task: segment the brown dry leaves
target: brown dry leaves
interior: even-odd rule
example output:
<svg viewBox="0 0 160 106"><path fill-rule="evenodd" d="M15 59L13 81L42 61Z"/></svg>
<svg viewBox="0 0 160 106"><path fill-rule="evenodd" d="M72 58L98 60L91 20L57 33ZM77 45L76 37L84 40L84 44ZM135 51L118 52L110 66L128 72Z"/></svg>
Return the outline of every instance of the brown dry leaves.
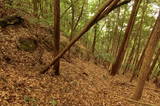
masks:
<svg viewBox="0 0 160 106"><path fill-rule="evenodd" d="M0 32L0 50L3 52L0 52L0 105L7 106L11 105L12 106L28 106L32 105L43 106L51 106L51 101L56 100L59 106L133 106L137 105L140 106L144 106L139 104L127 101L127 100L123 98L129 98L132 96L135 87L130 85L128 81L129 75L123 76L119 75L114 78L108 75L107 70L100 66L95 65L94 63L82 60L73 56L70 63L62 59L61 60L61 76L51 76L50 73L43 75L37 74L40 69L42 65L45 65L51 62L53 58L53 53L45 50L42 45L35 51L31 53L17 50L16 45L18 37L30 37L37 38L29 30L29 29L18 26L16 27L12 26ZM152 90L145 89L143 94L142 101L153 104L160 103L160 97L159 93ZM47 36L47 32L42 29L38 31L38 36ZM4 59L4 55L10 58L10 62L8 62ZM155 87L150 83L145 86L150 87ZM135 81L133 84L135 85ZM31 29L35 30L34 28Z"/></svg>

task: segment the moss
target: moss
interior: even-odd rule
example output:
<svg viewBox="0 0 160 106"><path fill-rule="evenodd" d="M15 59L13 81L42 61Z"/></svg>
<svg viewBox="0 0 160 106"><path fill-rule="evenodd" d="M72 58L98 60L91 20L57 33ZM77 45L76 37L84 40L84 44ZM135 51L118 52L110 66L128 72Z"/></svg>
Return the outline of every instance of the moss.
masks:
<svg viewBox="0 0 160 106"><path fill-rule="evenodd" d="M28 52L32 52L35 51L38 46L38 45L37 41L31 38L20 38L18 41L17 49L18 48L20 50Z"/></svg>

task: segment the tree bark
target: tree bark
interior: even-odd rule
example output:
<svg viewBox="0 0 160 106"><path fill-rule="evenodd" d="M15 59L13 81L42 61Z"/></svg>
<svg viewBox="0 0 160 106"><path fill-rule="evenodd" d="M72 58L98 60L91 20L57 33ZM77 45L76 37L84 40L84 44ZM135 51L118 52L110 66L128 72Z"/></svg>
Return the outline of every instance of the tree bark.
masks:
<svg viewBox="0 0 160 106"><path fill-rule="evenodd" d="M144 54L144 59L142 63L142 68L141 66L140 73L138 78L138 82L136 87L135 92L133 96L133 99L138 100L141 98L142 94L146 79L150 69L150 64L155 50L157 45L158 45L158 41L160 40L160 29L159 31L160 27L160 13L159 11L159 15L156 22L154 27L150 36L151 36L151 39L150 39L146 48L146 50Z"/></svg>
<svg viewBox="0 0 160 106"><path fill-rule="evenodd" d="M36 0L32 0L33 6L33 12L36 17L38 16L38 1Z"/></svg>
<svg viewBox="0 0 160 106"><path fill-rule="evenodd" d="M94 28L94 36L92 46L92 51L93 55L94 55L96 43L97 33L97 23Z"/></svg>
<svg viewBox="0 0 160 106"><path fill-rule="evenodd" d="M102 19L106 16L107 16L107 14L111 12L113 10L121 6L130 2L132 0L126 0L113 6L112 9L111 8L109 12L107 9L103 11L97 19L97 21L101 20Z"/></svg>
<svg viewBox="0 0 160 106"><path fill-rule="evenodd" d="M56 61L60 59L68 50L69 49L71 48L73 44L77 41L91 28L96 22L102 12L106 9L107 11L111 11L112 9L120 0L113 0L115 1L111 0L107 0L97 12L90 20L83 28L81 32L73 39L72 40L59 54L55 57L51 64L50 64L44 68L45 69L40 72L41 73L43 74L49 70L47 69L51 69L49 68L56 63Z"/></svg>
<svg viewBox="0 0 160 106"><path fill-rule="evenodd" d="M123 61L127 46L129 38L131 34L133 27L133 26L135 22L136 16L138 12L139 7L142 0L135 0L132 11L130 18L128 23L127 28L125 32L124 38L122 42L121 46L119 50L118 55L116 58L116 60L112 66L111 71L111 75L114 76L115 76L117 72L118 72Z"/></svg>
<svg viewBox="0 0 160 106"><path fill-rule="evenodd" d="M148 74L147 77L147 81L149 81L150 75L151 75L154 68L155 67L160 55L160 48L159 48L154 59L153 60L153 61Z"/></svg>
<svg viewBox="0 0 160 106"><path fill-rule="evenodd" d="M143 25L144 21L145 15L147 8L148 4L147 6L147 2L144 2L143 6L142 7L143 11L142 9L142 14L140 22L137 28L137 32L136 33L134 37L133 35L134 41L133 49L135 50L132 50L130 57L129 55L130 60L129 58L128 62L127 64L126 62L127 66L132 63L132 62L135 63L131 60L133 60L133 56L137 54L138 54L139 50L139 42L138 45L138 49L136 49L136 44L138 43L136 43L138 39L138 35L139 36L139 40L140 42L140 38L142 34ZM123 71L127 71L129 69L126 67L127 68ZM136 55L135 58L137 58ZM134 67L134 64L133 65Z"/></svg>
<svg viewBox="0 0 160 106"><path fill-rule="evenodd" d="M54 36L55 48L55 56L57 56L59 52L60 44L60 0L53 0L54 4L54 34L55 38ZM54 67L55 71L55 75L59 75L60 74L59 71L59 67L60 61L58 58L57 61L55 63Z"/></svg>
<svg viewBox="0 0 160 106"><path fill-rule="evenodd" d="M114 34L112 41L112 47L111 52L113 56L116 56L116 49L115 48L117 47L119 38L118 34L119 34L118 28L119 26L120 12L120 8L118 8L117 11L116 15L117 13L117 20L116 18L117 22L114 29L114 33L113 36Z"/></svg>

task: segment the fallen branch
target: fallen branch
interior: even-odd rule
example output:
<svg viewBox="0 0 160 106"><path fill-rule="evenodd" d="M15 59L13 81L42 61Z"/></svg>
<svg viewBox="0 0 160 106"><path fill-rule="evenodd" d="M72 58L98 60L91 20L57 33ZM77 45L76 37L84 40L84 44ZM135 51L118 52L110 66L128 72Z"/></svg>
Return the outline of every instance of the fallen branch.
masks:
<svg viewBox="0 0 160 106"><path fill-rule="evenodd" d="M45 70L43 70L39 73L43 74L49 70L51 66L55 64L58 59L59 61L59 57L60 58L70 49L72 45L82 37L82 35L84 35L95 23L100 14L106 9L107 6L108 8L107 7L108 10L112 9L113 6L117 4L120 0L116 0L112 1L114 0L108 0L110 1L107 0L105 4L104 2L104 5L99 9L95 15L96 16L93 16L89 22L85 25L80 33L73 39L72 40L59 54L55 57L51 64L50 64L43 69Z"/></svg>
<svg viewBox="0 0 160 106"><path fill-rule="evenodd" d="M64 50L61 51L54 59L51 64L50 64L43 69L45 70L43 70L39 73L43 74L49 70L51 66L55 64L57 60L58 60L71 48L74 43L75 45L75 42L79 40L92 26L100 20L101 19L99 19L102 13L103 13L104 16L108 15L111 11L120 6L124 4L122 3L118 4L120 0L107 0L104 4L91 19L83 28L81 32L65 47ZM127 0L125 1L130 1L131 0ZM127 2L123 3L125 4ZM107 12L104 12L105 11Z"/></svg>
<svg viewBox="0 0 160 106"><path fill-rule="evenodd" d="M97 22L104 18L106 15L107 17L107 13L108 14L112 11L122 6L123 5L127 4L132 0L126 0L122 2L121 2L114 6L113 6L111 10L109 12L107 9L103 11L97 20Z"/></svg>

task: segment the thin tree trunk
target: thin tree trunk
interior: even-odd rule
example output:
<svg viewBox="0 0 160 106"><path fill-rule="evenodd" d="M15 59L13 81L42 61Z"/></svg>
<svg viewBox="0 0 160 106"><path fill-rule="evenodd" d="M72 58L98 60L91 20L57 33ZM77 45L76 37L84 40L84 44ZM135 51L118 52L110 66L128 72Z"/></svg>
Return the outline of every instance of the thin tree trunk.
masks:
<svg viewBox="0 0 160 106"><path fill-rule="evenodd" d="M132 63L133 65L133 70L132 68L133 73L131 78L130 81L131 83L133 79L137 71L136 72L135 68L138 62L138 60L140 56L139 55L141 54L139 53L140 51L141 38L141 34L140 33L138 40L138 44L136 48L136 52L134 54L134 59Z"/></svg>
<svg viewBox="0 0 160 106"><path fill-rule="evenodd" d="M116 49L115 48L117 47L118 43L117 43L119 39L118 33L119 21L118 23L120 16L120 8L118 8L117 11L117 19L116 20L117 22L115 26L114 31L112 43L112 52L113 56L116 56Z"/></svg>
<svg viewBox="0 0 160 106"><path fill-rule="evenodd" d="M75 32L76 32L76 29L80 20L82 16L85 4L85 1L84 1L82 6L81 9L80 13L77 20L75 20L75 6L73 0L71 0L71 6L72 14L71 27L70 40L71 41ZM70 58L70 48L68 51L68 55ZM76 21L76 22L75 23L75 21Z"/></svg>
<svg viewBox="0 0 160 106"><path fill-rule="evenodd" d="M130 53L128 57L128 61L126 62L126 66L123 72L123 74L126 73L129 68L130 63L131 64L133 57L134 51L135 51L137 36L134 41L134 43Z"/></svg>
<svg viewBox="0 0 160 106"><path fill-rule="evenodd" d="M54 36L55 46L55 55L56 57L59 53L60 43L60 0L55 0L53 1L54 3L54 34L55 38ZM59 73L60 59L56 59L58 60L56 61L54 67L55 71L55 75L59 75L61 73Z"/></svg>
<svg viewBox="0 0 160 106"><path fill-rule="evenodd" d="M105 10L106 11L108 11L108 13L107 13L108 15L111 10L112 12L112 8L121 0L116 0L112 1L114 0L108 0L110 1L107 0L98 11L91 19L83 28L81 32L73 39L72 40L59 54L55 57L51 64L50 64L44 68L45 69L40 72L41 73L43 74L49 70L47 69L51 69L49 68L57 62L57 60L59 60L68 50L69 49L70 49L74 43L80 39L93 25L97 22L97 20L102 12Z"/></svg>
<svg viewBox="0 0 160 106"><path fill-rule="evenodd" d="M131 77L130 82L132 82L132 81L137 74L138 76L138 73L141 67L144 57L145 52L148 44L151 38L151 36L149 36L147 43L144 49L143 51L142 49L142 52L139 57L138 55L137 58L134 64L135 64L134 67L135 67L133 71L133 73ZM138 50L139 52L140 46L140 42L141 38L139 38ZM140 37L141 37L141 36L140 35Z"/></svg>
<svg viewBox="0 0 160 106"><path fill-rule="evenodd" d="M134 53L138 54L139 48L139 44L138 46L138 50L137 50L135 51L135 47L136 49L136 44L138 36L140 37L142 35L142 31L144 19L145 13L147 9L147 4L145 1L142 7L143 11L142 9L142 15L140 23L138 27L137 32L135 36L134 44L133 48L134 46L134 50L133 49L132 52L129 58L130 58L127 64L127 65L131 64L133 59L134 51L136 52ZM129 70L128 69L128 67L126 67L125 71ZM140 38L139 39L140 41ZM134 67L134 64L133 65Z"/></svg>
<svg viewBox="0 0 160 106"><path fill-rule="evenodd" d="M96 43L97 33L97 23L94 28L94 36L92 46L92 51L93 55L94 55Z"/></svg>
<svg viewBox="0 0 160 106"><path fill-rule="evenodd" d="M132 71L133 71L132 75L129 81L132 82L134 78L136 75L137 71L133 69ZM135 56L133 62L133 67L137 66L136 65L137 60L138 62L138 57L140 57L135 54Z"/></svg>
<svg viewBox="0 0 160 106"><path fill-rule="evenodd" d="M147 48L147 46L145 46L144 50L143 50L137 63L136 67L134 71L138 72L140 69L142 65L142 63L144 59L145 52ZM146 45L148 45L151 38L151 37L150 35ZM133 78L135 76L134 74Z"/></svg>
<svg viewBox="0 0 160 106"><path fill-rule="evenodd" d="M138 100L141 98L142 94L146 79L150 69L150 64L155 50L157 45L158 45L158 41L160 40L160 29L159 31L160 27L160 13L159 11L159 15L156 22L152 32L150 36L151 36L151 38L148 43L144 56L144 61L143 59L142 65L139 76L137 85L135 91L134 96L133 94L133 99Z"/></svg>
<svg viewBox="0 0 160 106"><path fill-rule="evenodd" d="M69 0L71 1L71 20L70 24L71 28L70 36L69 40L73 40L72 39L74 32L74 28L75 14L75 9L73 0ZM68 51L68 56L70 59L70 48Z"/></svg>
<svg viewBox="0 0 160 106"><path fill-rule="evenodd" d="M149 73L147 76L147 81L149 81L150 76L157 62L160 55L160 48L159 48L154 59L153 60L152 64L150 68Z"/></svg>
<svg viewBox="0 0 160 106"><path fill-rule="evenodd" d="M38 1L36 0L32 0L33 6L33 12L36 17L38 16Z"/></svg>
<svg viewBox="0 0 160 106"><path fill-rule="evenodd" d="M138 12L139 7L142 0L135 0L135 2L133 6L132 12L130 18L130 20L129 20L127 28L125 32L124 38L121 45L120 49L118 53L118 57L117 55L115 63L112 65L111 74L112 76L116 75L116 74L119 70L124 58L125 52L127 47L128 41L132 31L134 23L135 23L136 16Z"/></svg>
<svg viewBox="0 0 160 106"><path fill-rule="evenodd" d="M127 12L126 8L127 9L126 7L124 13L122 16L123 16L121 24L120 28L121 26L121 28L119 32L118 43L117 42L116 53L116 57L118 55L119 47L121 46L119 46L121 42L121 37L124 26L126 15L126 10Z"/></svg>

